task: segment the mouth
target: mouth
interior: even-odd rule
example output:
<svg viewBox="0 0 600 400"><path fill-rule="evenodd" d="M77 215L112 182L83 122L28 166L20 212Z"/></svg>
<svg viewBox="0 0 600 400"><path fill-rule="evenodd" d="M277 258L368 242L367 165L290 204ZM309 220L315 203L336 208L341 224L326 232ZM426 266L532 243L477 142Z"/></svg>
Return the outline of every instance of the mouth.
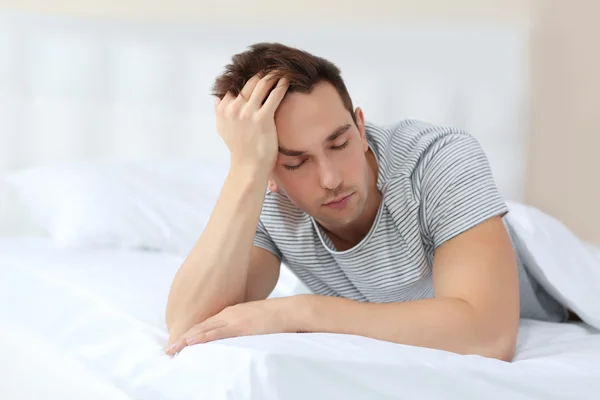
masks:
<svg viewBox="0 0 600 400"><path fill-rule="evenodd" d="M328 207L337 208L341 208L345 206L353 195L354 195L354 193L350 193L350 194L340 197L337 198L324 204L324 206Z"/></svg>

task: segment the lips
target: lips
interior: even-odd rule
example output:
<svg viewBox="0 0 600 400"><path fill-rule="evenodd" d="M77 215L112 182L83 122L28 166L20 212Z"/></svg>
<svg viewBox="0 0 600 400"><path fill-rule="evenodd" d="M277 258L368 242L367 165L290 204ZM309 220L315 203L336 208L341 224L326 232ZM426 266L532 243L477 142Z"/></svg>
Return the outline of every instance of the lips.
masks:
<svg viewBox="0 0 600 400"><path fill-rule="evenodd" d="M328 202L323 205L327 206L334 206L339 205L343 203L353 195L353 193L350 193L350 194L340 197L337 198L332 201Z"/></svg>

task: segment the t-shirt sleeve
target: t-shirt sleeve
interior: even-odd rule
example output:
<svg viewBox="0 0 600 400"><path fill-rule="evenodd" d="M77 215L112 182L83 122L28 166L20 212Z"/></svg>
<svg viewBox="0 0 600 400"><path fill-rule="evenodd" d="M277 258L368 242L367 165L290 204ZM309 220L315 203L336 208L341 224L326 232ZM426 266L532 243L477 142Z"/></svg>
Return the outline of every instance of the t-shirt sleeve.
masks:
<svg viewBox="0 0 600 400"><path fill-rule="evenodd" d="M280 251L270 236L261 220L259 219L253 243L254 246L262 248L273 253L281 262L282 256Z"/></svg>
<svg viewBox="0 0 600 400"><path fill-rule="evenodd" d="M494 216L503 216L508 212L508 208L497 187L486 154L476 139L468 134L457 134L453 133L437 139L422 156L418 168L421 176L420 193L421 216L426 234L436 248L445 242Z"/></svg>

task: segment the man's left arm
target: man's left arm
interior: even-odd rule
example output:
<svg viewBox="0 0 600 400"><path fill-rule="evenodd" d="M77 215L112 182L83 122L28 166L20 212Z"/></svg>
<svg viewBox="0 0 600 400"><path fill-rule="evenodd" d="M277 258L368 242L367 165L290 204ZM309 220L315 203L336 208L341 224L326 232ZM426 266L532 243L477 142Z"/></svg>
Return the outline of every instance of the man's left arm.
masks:
<svg viewBox="0 0 600 400"><path fill-rule="evenodd" d="M494 217L465 232L441 245L435 253L433 275L435 298L399 303L363 303L341 298L307 295L288 298L289 331L326 332L353 334L404 344L444 350L462 354L474 354L509 361L513 359L519 318L518 280L516 262L510 240L500 217Z"/></svg>

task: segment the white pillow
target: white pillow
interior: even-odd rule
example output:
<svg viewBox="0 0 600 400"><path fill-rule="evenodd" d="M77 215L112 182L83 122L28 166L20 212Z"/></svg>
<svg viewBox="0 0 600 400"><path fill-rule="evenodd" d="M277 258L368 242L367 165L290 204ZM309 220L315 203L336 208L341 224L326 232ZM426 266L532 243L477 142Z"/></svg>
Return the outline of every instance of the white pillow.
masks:
<svg viewBox="0 0 600 400"><path fill-rule="evenodd" d="M161 160L144 163L102 162L87 162L46 165L24 169L7 175L6 180L13 185L35 225L44 230L59 246L72 248L76 247L97 248L135 248L187 254L202 233L220 193L220 189L228 171L227 166L184 160Z"/></svg>

